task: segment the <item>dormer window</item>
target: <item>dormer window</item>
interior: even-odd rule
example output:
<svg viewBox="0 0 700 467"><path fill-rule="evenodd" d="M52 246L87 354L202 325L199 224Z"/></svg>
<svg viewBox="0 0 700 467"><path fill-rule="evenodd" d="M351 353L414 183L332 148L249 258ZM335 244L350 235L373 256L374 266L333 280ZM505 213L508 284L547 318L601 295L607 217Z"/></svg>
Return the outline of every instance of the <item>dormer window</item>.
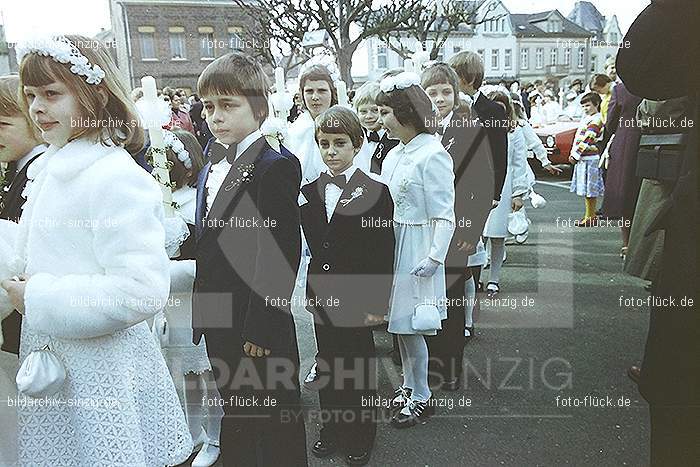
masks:
<svg viewBox="0 0 700 467"><path fill-rule="evenodd" d="M562 22L557 19L552 19L547 21L547 32L553 33L562 32Z"/></svg>

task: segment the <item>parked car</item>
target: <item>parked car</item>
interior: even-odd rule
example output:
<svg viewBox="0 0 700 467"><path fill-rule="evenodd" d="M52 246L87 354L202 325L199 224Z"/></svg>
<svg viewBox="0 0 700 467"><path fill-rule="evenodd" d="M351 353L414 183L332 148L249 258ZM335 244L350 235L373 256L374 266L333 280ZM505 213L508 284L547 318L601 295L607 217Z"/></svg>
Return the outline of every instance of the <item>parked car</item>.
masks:
<svg viewBox="0 0 700 467"><path fill-rule="evenodd" d="M548 153L548 157L553 164L569 164L568 160L578 126L577 122L557 122L540 127L534 128L535 132L540 138Z"/></svg>

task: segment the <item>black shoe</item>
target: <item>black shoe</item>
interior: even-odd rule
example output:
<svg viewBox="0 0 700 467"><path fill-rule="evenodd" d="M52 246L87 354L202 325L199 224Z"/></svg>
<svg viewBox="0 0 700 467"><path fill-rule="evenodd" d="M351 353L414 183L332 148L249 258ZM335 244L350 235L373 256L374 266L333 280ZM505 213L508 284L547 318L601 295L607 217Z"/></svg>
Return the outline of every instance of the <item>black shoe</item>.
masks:
<svg viewBox="0 0 700 467"><path fill-rule="evenodd" d="M409 428L419 423L426 422L427 418L434 414L435 409L428 399L427 401L414 401L410 400L407 405L394 415L391 421L391 425L398 429Z"/></svg>
<svg viewBox="0 0 700 467"><path fill-rule="evenodd" d="M315 457L320 458L324 458L329 456L335 453L338 447L333 443L328 441L319 440L312 446L312 453Z"/></svg>
<svg viewBox="0 0 700 467"><path fill-rule="evenodd" d="M368 465L371 455L371 450L367 450L367 451L359 453L348 454L345 458L346 463L349 465Z"/></svg>
<svg viewBox="0 0 700 467"><path fill-rule="evenodd" d="M312 390L318 390L317 383L319 379L318 370L318 366L317 362L314 362L306 377L304 381L304 385L307 389Z"/></svg>
<svg viewBox="0 0 700 467"><path fill-rule="evenodd" d="M495 282L488 282L486 288L487 298L493 298L497 295L499 294L500 290L499 284Z"/></svg>
<svg viewBox="0 0 700 467"><path fill-rule="evenodd" d="M444 381L441 385L441 389L445 391L453 392L459 390L460 388L460 378L454 378L454 379L446 381Z"/></svg>

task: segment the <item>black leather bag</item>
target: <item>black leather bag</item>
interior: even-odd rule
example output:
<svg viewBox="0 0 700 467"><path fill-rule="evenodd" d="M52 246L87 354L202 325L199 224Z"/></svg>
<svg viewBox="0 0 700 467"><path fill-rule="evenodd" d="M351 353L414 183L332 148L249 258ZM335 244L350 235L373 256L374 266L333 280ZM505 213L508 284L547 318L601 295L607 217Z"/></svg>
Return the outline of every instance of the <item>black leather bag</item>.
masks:
<svg viewBox="0 0 700 467"><path fill-rule="evenodd" d="M687 140L687 134L647 134L641 136L636 168L636 175L641 178L646 178L661 181L674 181L678 178L682 162L684 152Z"/></svg>

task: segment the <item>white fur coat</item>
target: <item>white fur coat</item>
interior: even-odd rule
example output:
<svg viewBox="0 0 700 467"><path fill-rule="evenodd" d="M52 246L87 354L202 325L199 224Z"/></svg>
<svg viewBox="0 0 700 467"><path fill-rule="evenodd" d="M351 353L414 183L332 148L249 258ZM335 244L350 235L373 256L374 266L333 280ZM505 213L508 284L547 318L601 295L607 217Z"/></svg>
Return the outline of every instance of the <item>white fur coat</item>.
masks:
<svg viewBox="0 0 700 467"><path fill-rule="evenodd" d="M31 181L17 234L16 247L28 275L20 350L21 361L33 350L48 343L66 365L67 381L55 397L68 402L60 405L29 405L18 408L20 464L45 465L124 465L145 466L178 464L191 453L191 439L167 368L145 321L164 307L169 291L169 261L165 251L162 199L158 185L123 149L77 140L59 149L53 146L30 166L28 176Z"/></svg>

